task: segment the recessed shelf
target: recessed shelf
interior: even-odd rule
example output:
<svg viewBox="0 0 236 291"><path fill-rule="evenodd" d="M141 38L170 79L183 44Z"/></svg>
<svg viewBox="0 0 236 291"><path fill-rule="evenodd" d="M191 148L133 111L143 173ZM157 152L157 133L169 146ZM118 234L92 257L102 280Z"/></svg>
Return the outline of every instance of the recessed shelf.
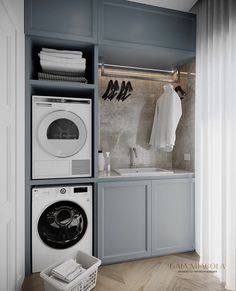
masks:
<svg viewBox="0 0 236 291"><path fill-rule="evenodd" d="M93 84L89 84L76 82L62 81L41 80L30 80L30 82L31 86L41 88L39 87L46 88L62 88L71 89L69 88L76 89L94 89L95 87L95 85Z"/></svg>
<svg viewBox="0 0 236 291"><path fill-rule="evenodd" d="M36 95L55 96L69 97L92 98L94 97L95 85L91 84L87 84L75 82L52 81L42 80L30 80L31 92L32 95Z"/></svg>
<svg viewBox="0 0 236 291"><path fill-rule="evenodd" d="M54 186L57 185L61 185L84 184L93 183L95 182L95 178L91 177L86 178L86 177L82 178L65 178L51 179L33 180L30 181L30 185L33 186L45 186L50 185Z"/></svg>
<svg viewBox="0 0 236 291"><path fill-rule="evenodd" d="M46 48L62 50L70 50L81 51L83 54L83 56L86 60L86 64L85 77L91 85L95 82L94 69L95 64L94 61L94 45L90 44L81 43L76 41L63 40L51 38L43 37L37 37L33 37L27 38L27 49L30 53L30 58L26 60L30 63L29 78L30 79L38 80L38 72L41 72L42 70L40 63L40 59L38 55L42 48ZM26 76L27 78L27 73Z"/></svg>

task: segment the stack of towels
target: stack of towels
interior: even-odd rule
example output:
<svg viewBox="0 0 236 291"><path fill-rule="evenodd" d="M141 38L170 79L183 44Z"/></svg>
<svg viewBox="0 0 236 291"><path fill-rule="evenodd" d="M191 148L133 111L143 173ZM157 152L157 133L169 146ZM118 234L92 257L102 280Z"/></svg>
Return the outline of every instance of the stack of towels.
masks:
<svg viewBox="0 0 236 291"><path fill-rule="evenodd" d="M87 83L86 77L84 77L86 69L86 60L83 56L81 51L56 50L56 49L43 48L38 55L40 59L40 64L42 68L42 72L38 72L38 80L48 80L67 81Z"/></svg>
<svg viewBox="0 0 236 291"><path fill-rule="evenodd" d="M53 278L61 280L66 283L70 283L72 281L80 275L86 270L82 268L81 264L78 264L75 260L71 259L66 261L65 262L58 266L53 269L52 268L51 274Z"/></svg>

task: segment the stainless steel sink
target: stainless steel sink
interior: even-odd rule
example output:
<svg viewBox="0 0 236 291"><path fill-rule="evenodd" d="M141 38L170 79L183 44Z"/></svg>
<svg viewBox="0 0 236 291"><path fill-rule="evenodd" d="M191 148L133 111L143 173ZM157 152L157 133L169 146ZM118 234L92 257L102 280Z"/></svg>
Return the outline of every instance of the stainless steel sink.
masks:
<svg viewBox="0 0 236 291"><path fill-rule="evenodd" d="M126 168L114 169L115 172L122 176L156 176L172 174L175 172L159 168L154 168L148 167L150 168Z"/></svg>

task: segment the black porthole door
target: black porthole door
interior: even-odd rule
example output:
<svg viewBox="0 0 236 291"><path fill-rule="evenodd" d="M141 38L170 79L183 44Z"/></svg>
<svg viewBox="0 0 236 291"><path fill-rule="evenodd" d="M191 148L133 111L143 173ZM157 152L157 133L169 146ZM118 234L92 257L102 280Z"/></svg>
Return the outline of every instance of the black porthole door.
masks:
<svg viewBox="0 0 236 291"><path fill-rule="evenodd" d="M51 139L62 140L60 139L73 140L78 140L79 138L79 132L78 128L74 122L68 119L64 118L60 118L53 121L49 126L47 130L47 137L49 140Z"/></svg>
<svg viewBox="0 0 236 291"><path fill-rule="evenodd" d="M74 245L80 241L83 237L86 231L88 222L86 214L82 207L75 203L70 201L60 201L51 205L46 209L44 210L39 219L38 226L38 232L40 237L45 244L55 249L65 249L70 247Z"/></svg>
<svg viewBox="0 0 236 291"><path fill-rule="evenodd" d="M51 155L55 157L62 158L69 157L74 155L80 151L84 146L86 142L87 138L87 129L83 120L79 116L72 112L64 110L58 110L50 113L43 118L38 127L38 139L39 143L44 150Z"/></svg>

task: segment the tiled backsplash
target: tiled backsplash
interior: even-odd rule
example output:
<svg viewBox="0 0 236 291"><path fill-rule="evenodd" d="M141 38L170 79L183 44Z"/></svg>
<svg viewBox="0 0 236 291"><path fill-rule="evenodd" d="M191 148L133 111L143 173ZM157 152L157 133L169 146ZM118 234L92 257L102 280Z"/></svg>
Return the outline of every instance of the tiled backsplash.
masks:
<svg viewBox="0 0 236 291"><path fill-rule="evenodd" d="M156 166L166 168L172 168L172 157L175 157L177 161L173 161L173 165L178 168L184 169L183 165L180 161L182 153L181 144L185 141L190 144L194 135L194 127L189 130L190 124L186 124L189 134L193 135L186 138L183 136L185 124L192 116L184 113L180 123L181 129L177 131L177 136L180 140L178 143L176 140L176 148L173 153L167 153L150 147L149 142L153 120L156 102L158 97L162 95L164 82L128 79L130 80L134 89L131 96L123 102L115 100L104 100L101 98L107 87L110 77L100 77L100 146L102 150L111 152L111 164L112 168L123 167L128 167L130 162L129 155L129 147L136 147L138 154L137 164L148 166ZM187 84L185 75L180 75L185 77L181 81L181 85L187 93L186 98L183 103L183 111L188 110L194 103L194 95L192 91L194 90L194 84L190 85ZM192 145L184 147L191 155L192 151ZM116 79L121 83L124 79ZM191 92L187 92L190 88ZM191 100L186 100L191 97ZM189 68L186 66L185 70Z"/></svg>

